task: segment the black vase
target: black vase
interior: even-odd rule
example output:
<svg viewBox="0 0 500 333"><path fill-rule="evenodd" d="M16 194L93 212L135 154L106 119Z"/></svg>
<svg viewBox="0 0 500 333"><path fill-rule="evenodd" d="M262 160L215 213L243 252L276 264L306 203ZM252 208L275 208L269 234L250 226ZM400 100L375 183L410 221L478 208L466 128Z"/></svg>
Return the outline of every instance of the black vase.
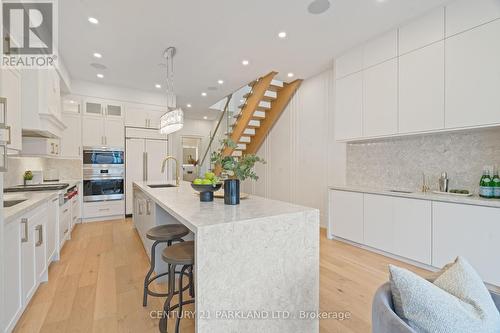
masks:
<svg viewBox="0 0 500 333"><path fill-rule="evenodd" d="M224 203L228 205L238 205L240 202L240 180L238 179L228 179L224 181Z"/></svg>

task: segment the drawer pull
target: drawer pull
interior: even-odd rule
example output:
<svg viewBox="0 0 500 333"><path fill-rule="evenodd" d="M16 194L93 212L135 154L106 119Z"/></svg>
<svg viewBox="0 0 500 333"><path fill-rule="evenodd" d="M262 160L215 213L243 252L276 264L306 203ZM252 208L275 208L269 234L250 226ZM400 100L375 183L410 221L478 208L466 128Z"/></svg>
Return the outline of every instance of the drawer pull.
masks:
<svg viewBox="0 0 500 333"><path fill-rule="evenodd" d="M111 209L107 208L103 208L99 209L99 211L108 211Z"/></svg>
<svg viewBox="0 0 500 333"><path fill-rule="evenodd" d="M37 225L35 229L38 233L38 240L36 244L34 245L37 247L41 246L43 243L43 229L42 225Z"/></svg>
<svg viewBox="0 0 500 333"><path fill-rule="evenodd" d="M28 224L28 220L27 218L23 218L21 221L22 224L24 224L24 237L20 241L24 243L29 241Z"/></svg>

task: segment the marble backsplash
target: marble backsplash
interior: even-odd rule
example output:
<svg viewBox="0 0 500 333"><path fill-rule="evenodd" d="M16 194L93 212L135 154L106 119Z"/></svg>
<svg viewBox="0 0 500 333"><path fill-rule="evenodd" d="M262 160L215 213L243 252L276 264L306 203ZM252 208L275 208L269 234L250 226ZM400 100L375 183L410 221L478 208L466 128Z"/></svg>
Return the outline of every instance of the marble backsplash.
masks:
<svg viewBox="0 0 500 333"><path fill-rule="evenodd" d="M23 175L26 170L44 170L42 171L53 169L57 170L59 174L59 179L63 180L66 179L82 179L82 164L81 160L61 159L34 157L20 157L16 156L14 157L9 157L8 162L8 171L4 175L4 187L8 187L18 185L23 183Z"/></svg>
<svg viewBox="0 0 500 333"><path fill-rule="evenodd" d="M411 190L409 191L420 190L422 186L422 172L427 176L429 186L433 189L438 189L438 179L442 171L447 171L450 181L450 188L468 189L477 193L483 166L487 165L500 167L500 129L495 129L484 129L461 132L443 133L383 139L367 142L353 143L347 144L347 185L388 189Z"/></svg>

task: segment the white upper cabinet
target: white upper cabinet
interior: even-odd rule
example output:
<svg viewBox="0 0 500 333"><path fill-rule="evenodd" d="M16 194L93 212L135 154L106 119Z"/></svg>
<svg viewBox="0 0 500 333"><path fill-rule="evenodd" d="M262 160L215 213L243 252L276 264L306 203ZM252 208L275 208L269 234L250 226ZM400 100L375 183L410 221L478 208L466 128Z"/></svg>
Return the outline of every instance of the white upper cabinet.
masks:
<svg viewBox="0 0 500 333"><path fill-rule="evenodd" d="M90 147L100 146L105 145L104 136L104 122L101 118L91 117L83 117L82 124L82 142L83 146Z"/></svg>
<svg viewBox="0 0 500 333"><path fill-rule="evenodd" d="M500 83L500 19L485 25L447 39L446 44L446 127L451 128L495 124L500 123L500 95L499 91Z"/></svg>
<svg viewBox="0 0 500 333"><path fill-rule="evenodd" d="M394 59L370 68L364 71L363 106L363 136L368 137L395 134L398 130L398 60Z"/></svg>
<svg viewBox="0 0 500 333"><path fill-rule="evenodd" d="M340 79L336 81L335 116L335 136L337 140L344 140L362 137L362 131L363 93L363 73L359 72Z"/></svg>
<svg viewBox="0 0 500 333"><path fill-rule="evenodd" d="M335 60L335 78L341 78L353 73L357 72L363 69L363 47L359 47L349 51Z"/></svg>
<svg viewBox="0 0 500 333"><path fill-rule="evenodd" d="M122 118L124 117L123 107L121 105L114 103L107 103L105 106L105 113L107 117Z"/></svg>
<svg viewBox="0 0 500 333"><path fill-rule="evenodd" d="M89 99L85 101L84 115L82 122L82 145L87 147L98 146L124 147L124 110L122 105L117 103L98 99Z"/></svg>
<svg viewBox="0 0 500 333"><path fill-rule="evenodd" d="M21 76L20 72L14 69L1 69L0 86L0 97L6 98L6 107L7 113L6 122L9 127L10 125L10 145L9 143L6 148L18 151L22 150L22 109L21 111L22 93Z"/></svg>
<svg viewBox="0 0 500 333"><path fill-rule="evenodd" d="M67 127L63 132L61 140L61 156L71 158L82 158L82 128L81 117L79 114L63 113L62 116L63 121Z"/></svg>
<svg viewBox="0 0 500 333"><path fill-rule="evenodd" d="M433 43L444 39L445 19L445 12L443 7L430 12L427 14L403 26L399 30L399 56L418 49Z"/></svg>
<svg viewBox="0 0 500 333"><path fill-rule="evenodd" d="M446 8L446 37L451 36L494 20L500 18L500 0L458 0L450 3Z"/></svg>
<svg viewBox="0 0 500 333"><path fill-rule="evenodd" d="M399 133L407 133L443 129L444 125L444 42L442 41L425 47L416 51L401 56L399 60Z"/></svg>
<svg viewBox="0 0 500 333"><path fill-rule="evenodd" d="M104 123L105 145L113 147L123 147L125 142L124 133L124 122L120 119L115 119L107 118Z"/></svg>
<svg viewBox="0 0 500 333"><path fill-rule="evenodd" d="M398 53L397 47L398 43L398 34L397 30L392 30L372 40L365 44L363 52L363 68L368 68L375 65L379 64L383 62L397 57Z"/></svg>
<svg viewBox="0 0 500 333"><path fill-rule="evenodd" d="M104 104L102 101L96 100L87 100L85 103L84 114L90 116L103 116L104 114Z"/></svg>

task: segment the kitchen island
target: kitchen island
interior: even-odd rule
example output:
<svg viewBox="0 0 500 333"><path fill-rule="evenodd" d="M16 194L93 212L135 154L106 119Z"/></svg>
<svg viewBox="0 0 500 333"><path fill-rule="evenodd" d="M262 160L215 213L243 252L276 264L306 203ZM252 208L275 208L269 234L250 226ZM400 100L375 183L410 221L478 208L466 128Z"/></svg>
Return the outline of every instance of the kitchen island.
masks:
<svg viewBox="0 0 500 333"><path fill-rule="evenodd" d="M319 332L319 322L315 316L319 308L319 210L255 196L242 200L240 205L234 206L225 205L222 199L216 199L212 202L200 202L197 194L186 181L178 187L151 188L147 182L134 182L134 222L148 253L151 247L145 236L147 229L156 225L175 223L181 223L191 230L195 243L195 284L196 332Z"/></svg>

